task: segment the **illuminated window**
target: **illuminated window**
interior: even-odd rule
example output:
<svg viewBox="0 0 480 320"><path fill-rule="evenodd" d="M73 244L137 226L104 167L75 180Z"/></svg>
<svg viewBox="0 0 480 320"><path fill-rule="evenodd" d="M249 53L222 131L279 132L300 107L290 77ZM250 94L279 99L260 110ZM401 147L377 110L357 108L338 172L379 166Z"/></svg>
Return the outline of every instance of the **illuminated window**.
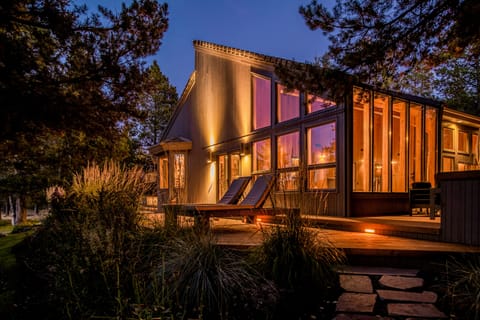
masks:
<svg viewBox="0 0 480 320"><path fill-rule="evenodd" d="M454 149L454 130L450 128L444 127L442 131L443 147L444 150L448 150L453 151Z"/></svg>
<svg viewBox="0 0 480 320"><path fill-rule="evenodd" d="M185 155L181 153L178 153L174 154L174 187L177 189L181 189L185 188Z"/></svg>
<svg viewBox="0 0 480 320"><path fill-rule="evenodd" d="M422 181L422 159L423 151L422 153L423 128L422 124L423 120L423 108L421 105L411 104L410 106L409 139L409 180L410 186L413 182Z"/></svg>
<svg viewBox="0 0 480 320"><path fill-rule="evenodd" d="M333 122L307 129L307 143L308 185L308 189L336 189L336 124Z"/></svg>
<svg viewBox="0 0 480 320"><path fill-rule="evenodd" d="M460 152L467 153L469 152L468 143L468 133L464 131L459 131L458 134L458 151Z"/></svg>
<svg viewBox="0 0 480 320"><path fill-rule="evenodd" d="M168 158L166 157L161 157L159 160L159 188L162 189L168 189Z"/></svg>
<svg viewBox="0 0 480 320"><path fill-rule="evenodd" d="M479 147L479 143L478 134L472 134L472 151L474 163L479 169L480 162L479 164L479 152L478 154Z"/></svg>
<svg viewBox="0 0 480 320"><path fill-rule="evenodd" d="M299 132L294 132L277 137L277 168L284 168L299 167Z"/></svg>
<svg viewBox="0 0 480 320"><path fill-rule="evenodd" d="M312 95L308 95L307 108L307 112L310 113L318 111L328 109L326 108L331 108L336 106L335 102L325 99L321 97Z"/></svg>
<svg viewBox="0 0 480 320"><path fill-rule="evenodd" d="M254 130L270 126L271 124L271 81L270 79L257 76L253 76L253 126Z"/></svg>
<svg viewBox="0 0 480 320"><path fill-rule="evenodd" d="M230 164L231 180L230 182L239 177L240 177L241 174L240 169L240 155L238 154L231 154L230 157Z"/></svg>
<svg viewBox="0 0 480 320"><path fill-rule="evenodd" d="M284 85L277 84L277 114L278 122L281 122L296 118L298 118L300 113L299 110L300 104L299 91L295 90L288 90Z"/></svg>
<svg viewBox="0 0 480 320"><path fill-rule="evenodd" d="M218 195L220 199L223 195L224 195L228 188L229 183L228 178L228 156L226 155L220 155L218 158Z"/></svg>
<svg viewBox="0 0 480 320"><path fill-rule="evenodd" d="M375 93L374 101L373 136L373 158L374 163L373 192L388 192L388 164L389 156L388 152L389 134L389 118L388 114L390 97L382 94Z"/></svg>
<svg viewBox="0 0 480 320"><path fill-rule="evenodd" d="M259 141L253 142L253 172L262 172L271 170L271 143L270 139L266 139Z"/></svg>
<svg viewBox="0 0 480 320"><path fill-rule="evenodd" d="M371 191L370 174L371 165L370 164L370 92L359 88L354 88L353 95L354 114L353 115L353 191L364 192Z"/></svg>
<svg viewBox="0 0 480 320"><path fill-rule="evenodd" d="M406 192L406 157L407 153L406 148L406 102L399 100L393 100L392 125L392 156L391 163L392 185L392 192Z"/></svg>
<svg viewBox="0 0 480 320"><path fill-rule="evenodd" d="M450 172L455 170L454 167L454 158L450 157L443 157L442 160L442 171L446 172Z"/></svg>
<svg viewBox="0 0 480 320"><path fill-rule="evenodd" d="M433 187L435 184L435 175L437 168L437 137L437 110L431 107L427 106L425 116L425 144L424 148L425 166L425 175L424 180L430 182Z"/></svg>

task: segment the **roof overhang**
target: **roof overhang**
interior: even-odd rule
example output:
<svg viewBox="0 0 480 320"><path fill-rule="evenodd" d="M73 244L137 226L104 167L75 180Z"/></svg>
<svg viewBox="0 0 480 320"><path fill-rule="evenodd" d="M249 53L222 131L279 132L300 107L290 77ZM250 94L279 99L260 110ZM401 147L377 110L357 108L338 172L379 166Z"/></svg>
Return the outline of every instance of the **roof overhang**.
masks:
<svg viewBox="0 0 480 320"><path fill-rule="evenodd" d="M171 151L187 151L192 149L192 141L186 138L181 137L177 137L177 138L168 139L163 141L158 144L151 147L149 149L150 154L155 155L159 155L166 152Z"/></svg>
<svg viewBox="0 0 480 320"><path fill-rule="evenodd" d="M449 121L453 123L458 124L469 126L476 128L480 128L480 117L473 115L460 111L445 107L443 110L443 115L442 120L445 121Z"/></svg>

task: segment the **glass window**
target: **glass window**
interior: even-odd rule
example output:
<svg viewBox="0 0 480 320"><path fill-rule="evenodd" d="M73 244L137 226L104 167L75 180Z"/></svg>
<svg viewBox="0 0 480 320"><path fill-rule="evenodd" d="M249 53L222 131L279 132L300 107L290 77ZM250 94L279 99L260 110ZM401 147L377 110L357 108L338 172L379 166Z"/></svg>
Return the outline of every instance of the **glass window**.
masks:
<svg viewBox="0 0 480 320"><path fill-rule="evenodd" d="M478 152L479 148L479 143L478 134L472 134L472 152L473 156L474 164L475 165L478 167L480 163L479 162L479 156Z"/></svg>
<svg viewBox="0 0 480 320"><path fill-rule="evenodd" d="M181 153L178 153L174 154L174 187L177 189L183 189L185 186L185 155Z"/></svg>
<svg viewBox="0 0 480 320"><path fill-rule="evenodd" d="M411 185L413 182L422 181L422 138L423 134L422 119L423 108L421 105L411 104L410 107L409 137L409 184Z"/></svg>
<svg viewBox="0 0 480 320"><path fill-rule="evenodd" d="M291 119L298 118L300 113L299 110L300 105L299 90L288 90L284 85L277 84L277 114L278 122L286 121Z"/></svg>
<svg viewBox="0 0 480 320"><path fill-rule="evenodd" d="M267 139L259 141L253 142L253 172L271 171L271 144L270 139Z"/></svg>
<svg viewBox="0 0 480 320"><path fill-rule="evenodd" d="M318 96L310 95L309 93L308 97L307 106L307 112L310 113L318 111L328 109L326 108L331 108L336 106L335 102L323 98Z"/></svg>
<svg viewBox="0 0 480 320"><path fill-rule="evenodd" d="M373 134L374 180L373 192L388 192L388 162L389 156L388 152L389 134L389 103L390 97L382 94L375 93L374 104L374 115Z"/></svg>
<svg viewBox="0 0 480 320"><path fill-rule="evenodd" d="M425 119L425 148L424 146L425 154L425 165L426 163L425 173L426 175L425 180L430 182L432 186L435 186L436 158L437 159L437 120L437 110L431 107L427 106L426 110Z"/></svg>
<svg viewBox="0 0 480 320"><path fill-rule="evenodd" d="M370 191L370 155L370 95L369 91L358 88L354 88L353 95L353 105L354 109L353 120L353 191L362 192Z"/></svg>
<svg viewBox="0 0 480 320"><path fill-rule="evenodd" d="M453 144L454 138L454 130L450 128L445 127L442 129L443 149L445 150L449 150L453 151L454 149L454 142Z"/></svg>
<svg viewBox="0 0 480 320"><path fill-rule="evenodd" d="M288 134L282 135L277 137L277 168L284 168L299 167L299 132L294 132Z"/></svg>
<svg viewBox="0 0 480 320"><path fill-rule="evenodd" d="M279 173L278 182L278 189L282 191L289 191L298 190L299 188L299 172L297 171L289 171L287 172L281 172Z"/></svg>
<svg viewBox="0 0 480 320"><path fill-rule="evenodd" d="M253 128L258 129L266 127L271 125L271 81L270 79L257 76L253 76Z"/></svg>
<svg viewBox="0 0 480 320"><path fill-rule="evenodd" d="M467 153L469 152L468 147L468 133L464 131L459 131L458 134L458 151L460 152Z"/></svg>
<svg viewBox="0 0 480 320"><path fill-rule="evenodd" d="M450 157L443 157L442 160L442 171L447 172L455 171L454 170L454 158Z"/></svg>
<svg viewBox="0 0 480 320"><path fill-rule="evenodd" d="M307 185L309 189L336 189L336 123L332 122L307 129L307 146L308 180Z"/></svg>
<svg viewBox="0 0 480 320"><path fill-rule="evenodd" d="M392 120L392 156L391 163L392 185L392 192L406 192L406 122L406 101L395 100L393 101Z"/></svg>
<svg viewBox="0 0 480 320"><path fill-rule="evenodd" d="M218 158L218 193L220 199L228 189L228 159L227 155L220 155Z"/></svg>
<svg viewBox="0 0 480 320"><path fill-rule="evenodd" d="M310 169L308 173L308 189L312 190L321 189L336 189L336 167L328 167L325 168Z"/></svg>
<svg viewBox="0 0 480 320"><path fill-rule="evenodd" d="M161 157L159 160L159 188L162 189L168 189L168 158L166 157Z"/></svg>
<svg viewBox="0 0 480 320"><path fill-rule="evenodd" d="M238 154L233 154L231 155L230 156L230 164L231 176L231 180L230 182L237 178L241 176L240 167L240 155Z"/></svg>
<svg viewBox="0 0 480 320"><path fill-rule="evenodd" d="M319 164L334 163L336 160L336 128L335 123L329 123L327 124L307 129L307 137L308 159L308 165Z"/></svg>

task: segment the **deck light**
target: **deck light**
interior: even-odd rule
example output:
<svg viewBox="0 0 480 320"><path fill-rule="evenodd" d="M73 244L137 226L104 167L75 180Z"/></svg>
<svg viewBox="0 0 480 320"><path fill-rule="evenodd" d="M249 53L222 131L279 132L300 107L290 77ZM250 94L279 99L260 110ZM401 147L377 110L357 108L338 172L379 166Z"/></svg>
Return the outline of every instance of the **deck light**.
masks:
<svg viewBox="0 0 480 320"><path fill-rule="evenodd" d="M375 229L369 228L365 228L364 231L366 233L371 233L371 234L375 233Z"/></svg>

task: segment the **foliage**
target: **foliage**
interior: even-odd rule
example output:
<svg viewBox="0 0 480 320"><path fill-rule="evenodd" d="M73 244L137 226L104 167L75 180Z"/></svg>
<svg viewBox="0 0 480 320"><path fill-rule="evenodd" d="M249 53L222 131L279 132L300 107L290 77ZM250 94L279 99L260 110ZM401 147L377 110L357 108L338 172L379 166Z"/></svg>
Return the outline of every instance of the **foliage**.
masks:
<svg viewBox="0 0 480 320"><path fill-rule="evenodd" d="M153 89L142 96L140 110L144 113L145 117L141 120L135 123L132 127L133 136L137 138L143 147L148 147L158 144L176 105L178 98L176 88L171 85L168 79L161 71L156 61L154 61L147 71L149 80Z"/></svg>
<svg viewBox="0 0 480 320"><path fill-rule="evenodd" d="M336 285L336 275L334 268L345 261L344 253L329 243L327 239L323 239L318 231L306 227L299 215L292 211L286 214L284 225L278 225L264 231L265 239L254 255L255 262L268 279L272 279L281 289L285 290L290 311L297 312L305 307L309 308L328 295L328 291L333 289ZM282 312L288 312L282 308Z"/></svg>
<svg viewBox="0 0 480 320"><path fill-rule="evenodd" d="M394 0L384 1L365 0L359 1L337 0L331 10L321 3L314 0L299 9L307 24L312 30L320 29L329 36L330 43L328 56L333 64L345 71L359 76L361 81L381 83L386 79L400 76L420 63L427 63L431 65L437 65L443 61L443 54L447 52L456 55L463 53L468 49L473 56L480 55L480 31L478 17L480 13L480 6L476 0L450 1L446 0L424 1L418 0L398 1Z"/></svg>
<svg viewBox="0 0 480 320"><path fill-rule="evenodd" d="M6 0L0 8L0 37L2 45L0 53L0 103L3 107L0 111L0 139L13 138L20 132L42 131L44 127L61 131L74 129L86 132L95 132L104 136L116 128L117 122L138 114L136 107L140 93L144 91L146 82L144 75L143 59L157 51L168 25L167 13L168 7L153 0L134 1L128 6L123 4L118 14L100 5L98 11L90 14L86 6L77 6L66 0L43 1L21 0Z"/></svg>
<svg viewBox="0 0 480 320"><path fill-rule="evenodd" d="M165 268L160 270L167 279L171 279L169 285L172 289L172 294L178 298L178 303L185 311L187 316L199 316L205 319L253 319L266 317L266 310L276 302L277 294L275 287L263 278L246 262L245 258L231 250L217 245L211 233L194 233L182 238L178 237L168 244L171 251L165 262Z"/></svg>
<svg viewBox="0 0 480 320"><path fill-rule="evenodd" d="M480 256L476 254L471 256L466 256L461 259L459 259L452 257L445 265L445 274L447 289L446 294L446 298L450 300L450 306L453 312L458 314L459 318L472 319L476 320L480 319Z"/></svg>

